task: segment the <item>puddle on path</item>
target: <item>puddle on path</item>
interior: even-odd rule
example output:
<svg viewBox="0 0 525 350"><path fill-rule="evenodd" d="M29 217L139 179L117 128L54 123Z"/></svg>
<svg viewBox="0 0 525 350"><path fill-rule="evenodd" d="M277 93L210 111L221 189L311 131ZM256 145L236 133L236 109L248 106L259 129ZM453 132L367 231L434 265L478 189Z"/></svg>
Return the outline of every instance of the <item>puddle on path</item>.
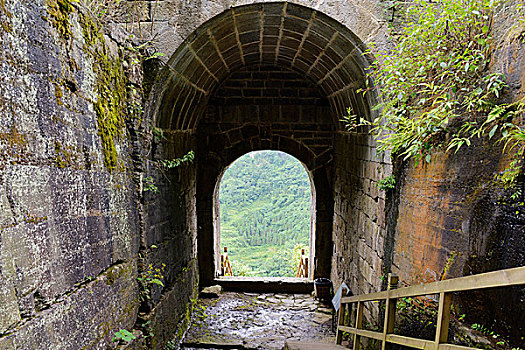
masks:
<svg viewBox="0 0 525 350"><path fill-rule="evenodd" d="M305 340L335 343L335 335L332 324L332 308L313 299L310 295L294 294L271 294L239 293L225 292L217 299L201 299L202 310L197 310L194 317L193 322L183 341L182 349L200 349L204 348L213 349L282 349L286 340Z"/></svg>

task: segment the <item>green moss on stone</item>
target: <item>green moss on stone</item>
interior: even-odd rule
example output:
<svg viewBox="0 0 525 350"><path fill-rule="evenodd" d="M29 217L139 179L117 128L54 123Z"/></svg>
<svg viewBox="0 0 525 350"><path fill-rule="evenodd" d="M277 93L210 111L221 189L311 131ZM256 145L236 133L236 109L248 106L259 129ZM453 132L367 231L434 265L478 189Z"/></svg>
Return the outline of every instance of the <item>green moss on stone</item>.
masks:
<svg viewBox="0 0 525 350"><path fill-rule="evenodd" d="M93 102L97 120L98 134L101 140L105 166L111 172L115 170L123 169L123 163L119 158L116 143L124 133L125 117L131 94L128 94L127 86L129 81L124 73L121 56L121 52L112 56L106 44L101 25L91 16L80 8L78 9L72 5L75 0L46 0L48 16L47 20L55 27L62 38L69 39L72 35L70 17L73 12L77 11L84 41L84 51L93 58L93 69L96 76L95 89L98 98ZM57 104L63 105L63 83L59 81L54 81ZM61 158L56 162L61 167L66 166ZM73 61L72 67L78 67Z"/></svg>
<svg viewBox="0 0 525 350"><path fill-rule="evenodd" d="M0 169L4 169L8 162L12 164L22 163L27 162L28 156L27 148L28 144L27 136L19 131L16 125L13 125L10 132L0 133L0 145L4 144L2 153L0 156Z"/></svg>
<svg viewBox="0 0 525 350"><path fill-rule="evenodd" d="M116 280L120 278L124 275L125 271L125 269L124 269L119 266L114 266L109 269L106 273L106 278L105 283L110 286L114 284Z"/></svg>
<svg viewBox="0 0 525 350"><path fill-rule="evenodd" d="M55 141L55 150L56 154L55 159L55 165L59 168L66 168L66 167L78 169L82 169L81 162L82 156L74 147L70 146L63 146L59 141Z"/></svg>
<svg viewBox="0 0 525 350"><path fill-rule="evenodd" d="M12 28L10 22L11 17L12 19L12 14L8 11L5 5L5 0L0 0L0 29L5 32L9 32L8 33L12 32Z"/></svg>
<svg viewBox="0 0 525 350"><path fill-rule="evenodd" d="M34 215L27 210L23 210L22 212L24 216L24 222L26 223L30 223L37 224L48 220L48 217L46 216L39 217Z"/></svg>
<svg viewBox="0 0 525 350"><path fill-rule="evenodd" d="M0 141L2 141L6 143L12 148L16 148L21 149L26 147L28 143L26 135L19 132L17 126L13 125L12 129L11 127L11 132L5 133L0 133Z"/></svg>
<svg viewBox="0 0 525 350"><path fill-rule="evenodd" d="M182 338L187 330L191 324L191 320L196 306L198 302L198 282L195 282L188 302L186 305L185 313L176 330L175 337L175 341L178 342L182 341ZM184 284L183 274L191 269L193 270L196 263L193 258L188 265L184 268L181 274L180 279ZM196 273L195 269L192 273Z"/></svg>
<svg viewBox="0 0 525 350"><path fill-rule="evenodd" d="M107 60L101 62L105 68L100 70L97 88L98 92L98 99L95 105L95 110L97 115L98 131L101 138L104 151L104 162L106 167L111 170L116 169L118 164L118 156L115 144L121 133L124 123L121 112L124 107L122 105L125 100L125 85L121 77L120 66L120 61L115 61Z"/></svg>
<svg viewBox="0 0 525 350"><path fill-rule="evenodd" d="M61 37L66 40L71 37L71 24L69 19L70 15L73 11L73 7L70 0L46 0L47 10L49 17L50 22L54 26Z"/></svg>
<svg viewBox="0 0 525 350"><path fill-rule="evenodd" d="M57 103L59 106L63 105L62 99L63 95L62 89L61 88L58 82L54 81L53 82L55 89L55 95Z"/></svg>
<svg viewBox="0 0 525 350"><path fill-rule="evenodd" d="M91 52L91 51L98 46L103 36L102 35L101 30L99 26L91 16L85 15L81 15L81 22L84 41L86 50Z"/></svg>
<svg viewBox="0 0 525 350"><path fill-rule="evenodd" d="M94 60L94 68L97 78L96 85L96 89L98 97L94 105L95 111L97 116L98 132L102 142L104 157L104 163L107 168L112 171L118 168L118 153L115 144L123 132L124 122L124 114L127 97L127 92L126 88L127 80L124 74L121 61L119 57L110 57L109 51L106 45L101 29L91 17L83 15L81 18L86 51L92 55Z"/></svg>

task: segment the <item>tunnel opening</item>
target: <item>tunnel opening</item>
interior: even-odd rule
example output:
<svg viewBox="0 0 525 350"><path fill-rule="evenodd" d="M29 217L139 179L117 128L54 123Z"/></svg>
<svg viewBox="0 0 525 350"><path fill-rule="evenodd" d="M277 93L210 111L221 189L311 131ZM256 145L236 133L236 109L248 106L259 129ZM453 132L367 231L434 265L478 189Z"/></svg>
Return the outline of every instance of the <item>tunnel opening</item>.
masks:
<svg viewBox="0 0 525 350"><path fill-rule="evenodd" d="M272 150L285 152L302 162L310 175L316 195L312 210L311 231L316 233L310 243L309 278L329 277L334 274L333 263L338 268L340 249L335 249L336 231L341 229L334 211L350 210L363 211L362 207L351 207L345 202L334 202L341 186L356 186L355 198L365 195L370 189L360 190L374 174L365 173L364 168L376 157L367 148L373 148L372 141L357 133L347 132L341 120L349 108L360 118L371 120L376 112L369 108L376 103L373 90L364 95L357 90L368 87L365 70L371 62L364 45L348 28L318 10L286 2L266 2L233 7L207 21L186 38L171 57L159 77L150 97L156 127L174 136L174 145L191 145L196 153L195 207L187 213L195 215L197 232L196 243L200 287L217 283L220 252L215 229L220 221L218 206L218 183L227 168L236 159L251 151ZM344 159L345 152L353 154L352 163Z"/></svg>
<svg viewBox="0 0 525 350"><path fill-rule="evenodd" d="M269 277L289 277L308 278L310 269L309 262L313 260L310 254L312 237L314 233L313 218L315 214L315 188L306 168L299 160L283 152L265 150L247 153L236 160L226 168L217 184L218 198L219 203L215 203L214 208L220 212L216 214L220 219L216 221L214 229L219 251L217 255L221 257L216 275L223 276L241 276L254 278ZM223 252L223 247L227 247L227 260Z"/></svg>

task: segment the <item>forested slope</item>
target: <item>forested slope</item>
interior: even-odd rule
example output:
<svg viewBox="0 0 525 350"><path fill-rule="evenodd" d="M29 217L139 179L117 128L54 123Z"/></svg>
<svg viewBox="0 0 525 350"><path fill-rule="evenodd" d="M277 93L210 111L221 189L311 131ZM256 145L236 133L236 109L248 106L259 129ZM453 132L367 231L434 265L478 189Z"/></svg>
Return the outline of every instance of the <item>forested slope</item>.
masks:
<svg viewBox="0 0 525 350"><path fill-rule="evenodd" d="M259 151L250 153L238 159L227 170L221 182L220 189L221 224L221 247L227 246L235 274L251 276L295 276L293 264L294 247L296 256L300 248L308 246L309 240L311 192L309 179L305 169L299 161L283 152L269 151Z"/></svg>

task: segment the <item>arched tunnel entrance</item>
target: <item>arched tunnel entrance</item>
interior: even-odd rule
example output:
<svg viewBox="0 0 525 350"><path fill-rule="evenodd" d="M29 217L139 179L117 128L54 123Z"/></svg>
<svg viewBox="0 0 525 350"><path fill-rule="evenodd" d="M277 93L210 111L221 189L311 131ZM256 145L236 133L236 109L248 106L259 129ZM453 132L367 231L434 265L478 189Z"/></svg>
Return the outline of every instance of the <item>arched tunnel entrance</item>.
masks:
<svg viewBox="0 0 525 350"><path fill-rule="evenodd" d="M284 152L268 150L246 153L233 162L221 175L215 189L214 215L215 219L214 232L217 255L222 254L223 247L227 247L231 271L227 270L218 262L216 275L259 279L263 277L278 277L284 281L288 278L307 278L312 266L299 269L302 252L310 263L311 242L315 241L314 223L315 211L315 188L311 175L305 165L297 159Z"/></svg>
<svg viewBox="0 0 525 350"><path fill-rule="evenodd" d="M217 183L222 173L235 159L248 152L265 149L280 150L295 157L305 164L311 175L316 191L313 225L315 239L311 244L311 278L330 277L333 249L335 172L334 160L337 150L344 128L340 120L350 106L360 118L371 119L370 103L357 90L365 86L365 69L369 63L364 53L364 45L349 29L319 11L286 2L270 2L232 8L206 22L187 38L170 59L157 86L159 96L155 105L156 125L191 139L195 147L197 160L196 210L198 231L197 238L200 284L209 285L215 278L219 259L214 234L214 224L218 219L214 209ZM354 181L349 173L345 173L347 183Z"/></svg>
<svg viewBox="0 0 525 350"><path fill-rule="evenodd" d="M215 266L216 272L220 261L219 250L214 228L219 219L218 211L214 209L213 205L218 203L216 188L221 175L226 168L236 159L247 152L266 149L279 150L287 153L295 157L305 164L311 175L316 192L316 199L314 203L312 230L314 232L311 243L311 253L313 263L309 270L313 272L312 276L329 275L330 271L331 227L333 204L332 191L330 187L328 169L323 166L316 168L315 157L308 148L288 135L302 131L298 123L289 122L284 130L273 131L274 125L251 123L239 126L219 123L221 130L217 130L216 120L207 125L204 120L200 127L209 129L198 134L198 153L208 157L199 162L197 189L198 200L199 248L199 266ZM223 146L213 142L227 142L234 138L236 133L238 138L233 145ZM244 113L246 117L251 118L255 116L251 113ZM327 261L319 261L320 252ZM330 131L325 131L320 134L326 134L330 140ZM326 157L329 162L329 150L327 145ZM209 254L201 254L208 247ZM296 131L291 130L291 124L295 125ZM214 141L208 143L209 138ZM201 150L204 144L206 149ZM201 279L204 277L201 271ZM311 131L312 135L316 133Z"/></svg>

